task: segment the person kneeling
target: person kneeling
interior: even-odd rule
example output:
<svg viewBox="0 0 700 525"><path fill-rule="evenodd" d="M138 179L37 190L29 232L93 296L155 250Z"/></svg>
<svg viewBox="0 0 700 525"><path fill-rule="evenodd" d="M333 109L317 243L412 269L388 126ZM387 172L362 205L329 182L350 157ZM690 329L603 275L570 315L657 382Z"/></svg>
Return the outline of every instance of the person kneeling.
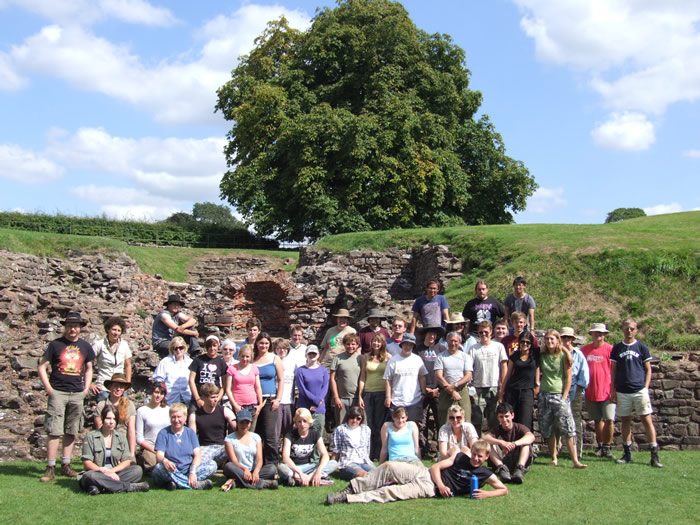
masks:
<svg viewBox="0 0 700 525"><path fill-rule="evenodd" d="M101 429L90 432L86 437L82 449L82 457L85 471L79 474L77 479L81 489L91 495L96 495L100 493L145 492L149 490L149 485L145 483L139 483L142 477L142 467L132 464L132 457L126 436L122 433L114 430L118 423L119 415L115 408L107 404L100 413L102 424Z"/></svg>
<svg viewBox="0 0 700 525"><path fill-rule="evenodd" d="M190 428L185 426L188 408L184 403L175 403L169 409L171 425L161 430L158 434L155 445L157 464L152 473L152 479L155 485L172 490L179 488L188 489L210 489L213 485L212 481L207 479L215 473L217 468L216 462L212 460L201 461L200 445L196 433Z"/></svg>
<svg viewBox="0 0 700 525"><path fill-rule="evenodd" d="M531 445L535 440L534 434L524 425L513 422L514 414L512 406L507 403L500 403L497 408L497 416L499 425L491 429L483 436L483 440L488 442L491 446L490 461L495 467L495 472L502 481L521 484L526 471L532 460Z"/></svg>
<svg viewBox="0 0 700 525"><path fill-rule="evenodd" d="M505 495L509 492L505 485L487 468L483 466L489 455L489 444L483 440L478 440L472 446L470 456L462 452L441 461L428 468L410 463L390 461L383 464L363 477L353 479L343 491L327 495L326 504L331 505L337 503L361 503L374 501L382 503L401 500L436 497L448 497L471 494L471 476L477 476L479 488L489 484L494 489L490 491L476 489L472 494L473 499L480 499Z"/></svg>
<svg viewBox="0 0 700 525"><path fill-rule="evenodd" d="M226 436L225 447L229 461L225 464L223 469L224 475L228 478L222 487L222 491L228 491L234 483L238 488L265 489L278 489L278 483L274 479L278 469L271 462L263 466L263 460L262 441L259 435L249 431L252 423L253 417L249 410L243 408L238 412L236 431Z"/></svg>

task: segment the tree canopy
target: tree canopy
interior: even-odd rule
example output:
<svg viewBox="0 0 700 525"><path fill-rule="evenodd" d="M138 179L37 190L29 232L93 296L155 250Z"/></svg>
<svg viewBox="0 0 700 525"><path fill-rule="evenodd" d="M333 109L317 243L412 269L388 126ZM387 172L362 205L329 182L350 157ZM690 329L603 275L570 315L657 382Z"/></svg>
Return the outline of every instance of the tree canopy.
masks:
<svg viewBox="0 0 700 525"><path fill-rule="evenodd" d="M229 168L220 184L221 193L261 235L273 235L282 240L316 239L326 234L379 229L513 222L513 212L525 209L527 199L538 186L522 162L507 157L503 141L486 114L475 118L481 103L481 93L470 89L464 51L453 43L447 34L429 34L416 28L401 4L387 0L342 0L335 9L320 9L307 32L291 29L284 18L270 23L249 55L242 57L228 82L218 90L217 110L233 123L225 152Z"/></svg>
<svg viewBox="0 0 700 525"><path fill-rule="evenodd" d="M639 208L618 208L608 213L605 223L611 223L634 218L643 217L647 216L643 209Z"/></svg>

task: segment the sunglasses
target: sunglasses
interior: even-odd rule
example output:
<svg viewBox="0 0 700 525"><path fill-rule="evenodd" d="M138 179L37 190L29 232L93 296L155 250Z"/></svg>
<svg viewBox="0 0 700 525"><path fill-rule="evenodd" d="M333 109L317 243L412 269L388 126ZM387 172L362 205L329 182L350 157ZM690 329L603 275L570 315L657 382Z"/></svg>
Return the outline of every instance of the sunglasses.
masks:
<svg viewBox="0 0 700 525"><path fill-rule="evenodd" d="M481 335L487 335L491 333L488 331L479 331L478 334Z"/></svg>
<svg viewBox="0 0 700 525"><path fill-rule="evenodd" d="M533 344L529 341L520 341L520 343L519 344L523 346L530 346Z"/></svg>
<svg viewBox="0 0 700 525"><path fill-rule="evenodd" d="M351 416L353 417L349 417L348 420L362 420L362 416Z"/></svg>
<svg viewBox="0 0 700 525"><path fill-rule="evenodd" d="M174 349L177 350L183 350L187 347L183 346L175 346Z"/></svg>
<svg viewBox="0 0 700 525"><path fill-rule="evenodd" d="M463 416L449 416L449 420L462 420L463 418Z"/></svg>

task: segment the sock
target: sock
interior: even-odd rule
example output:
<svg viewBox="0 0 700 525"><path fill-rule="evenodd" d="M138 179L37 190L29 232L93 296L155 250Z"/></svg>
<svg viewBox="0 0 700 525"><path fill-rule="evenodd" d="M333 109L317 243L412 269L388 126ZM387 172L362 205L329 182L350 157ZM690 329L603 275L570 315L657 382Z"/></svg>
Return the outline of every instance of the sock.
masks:
<svg viewBox="0 0 700 525"><path fill-rule="evenodd" d="M55 467L56 463L56 462L55 458L54 460L47 460L47 466L51 467Z"/></svg>
<svg viewBox="0 0 700 525"><path fill-rule="evenodd" d="M71 458L69 457L62 457L61 464L64 465L68 464L68 466L71 462Z"/></svg>
<svg viewBox="0 0 700 525"><path fill-rule="evenodd" d="M625 442L624 444L629 447L631 447L632 443L630 440L629 442Z"/></svg>
<svg viewBox="0 0 700 525"><path fill-rule="evenodd" d="M658 447L657 443L655 442L651 443L650 444L650 448L654 449Z"/></svg>

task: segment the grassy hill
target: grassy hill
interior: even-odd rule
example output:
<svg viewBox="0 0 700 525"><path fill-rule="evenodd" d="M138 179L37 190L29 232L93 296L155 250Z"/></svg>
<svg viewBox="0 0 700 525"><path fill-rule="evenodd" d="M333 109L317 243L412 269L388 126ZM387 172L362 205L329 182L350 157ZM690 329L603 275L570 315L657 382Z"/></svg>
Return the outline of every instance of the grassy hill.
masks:
<svg viewBox="0 0 700 525"><path fill-rule="evenodd" d="M490 295L503 300L512 290L512 279L521 274L528 280L527 290L537 301L536 324L538 328L572 326L580 333L584 333L591 322L605 322L614 333L610 335L620 339L618 327L622 319L631 315L639 320L642 336L652 347L673 350L700 350L700 311L698 279L700 275L700 211L640 218L611 224L593 225L554 225L550 224L506 225L382 231L330 236L318 242L317 246L336 251L364 248L380 250L390 246L412 246L429 242L446 245L462 259L464 276L461 280L451 282L445 294L453 308L461 310L466 301L474 296L474 282L484 278L490 286Z"/></svg>
<svg viewBox="0 0 700 525"><path fill-rule="evenodd" d="M670 350L700 350L700 309L698 280L700 275L700 211L648 217L601 225L505 225L382 231L329 236L318 242L316 246L338 251L366 248L378 250L393 246L406 247L428 242L448 245L463 261L463 279L451 282L446 295L455 310L460 310L473 295L474 282L481 277L489 283L491 295L502 299L512 291L511 282L516 275L523 275L528 281L527 291L537 300L536 320L538 328L571 326L583 334L591 322L605 322L619 340L619 323L625 317L634 315L640 322L641 337L654 348ZM235 252L226 250L136 247L117 241L92 237L47 234L0 229L0 247L16 252L64 258L66 251L116 253L124 251L136 260L144 272L162 274L166 280L185 281L187 265L196 257ZM246 253L281 258L296 258L296 252L278 251L241 250Z"/></svg>

